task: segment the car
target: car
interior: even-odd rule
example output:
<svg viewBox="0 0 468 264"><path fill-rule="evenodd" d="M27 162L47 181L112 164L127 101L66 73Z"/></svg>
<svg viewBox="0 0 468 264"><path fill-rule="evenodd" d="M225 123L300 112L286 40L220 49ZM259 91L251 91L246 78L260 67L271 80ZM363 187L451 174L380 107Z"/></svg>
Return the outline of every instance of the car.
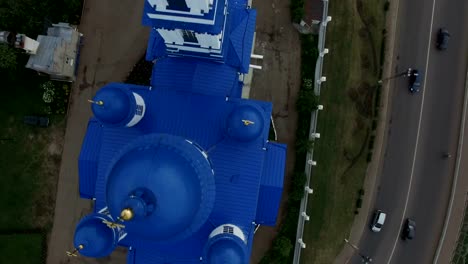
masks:
<svg viewBox="0 0 468 264"><path fill-rule="evenodd" d="M442 50L446 50L448 47L449 37L450 39L450 34L447 29L444 28L440 28L438 32L437 37L436 45L437 49Z"/></svg>
<svg viewBox="0 0 468 264"><path fill-rule="evenodd" d="M412 240L415 236L416 222L413 220L409 218L407 218L404 225L402 233L402 236L403 240Z"/></svg>
<svg viewBox="0 0 468 264"><path fill-rule="evenodd" d="M416 93L420 91L421 81L421 76L420 72L416 69L410 69L412 68L408 69L409 85L409 91L412 93Z"/></svg>
<svg viewBox="0 0 468 264"><path fill-rule="evenodd" d="M386 213L385 213L380 210L376 210L373 217L370 227L373 232L380 232L385 222L386 217Z"/></svg>

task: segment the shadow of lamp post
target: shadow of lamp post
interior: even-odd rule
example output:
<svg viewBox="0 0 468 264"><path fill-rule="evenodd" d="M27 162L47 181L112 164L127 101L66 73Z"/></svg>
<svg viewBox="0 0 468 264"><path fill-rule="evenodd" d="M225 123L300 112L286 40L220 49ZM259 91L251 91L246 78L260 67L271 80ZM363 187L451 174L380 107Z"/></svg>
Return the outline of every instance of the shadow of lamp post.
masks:
<svg viewBox="0 0 468 264"><path fill-rule="evenodd" d="M348 239L344 239L345 242L352 247L357 254L361 257L362 263L368 264L373 262L372 258L370 256L362 255L359 250L359 248L350 242L349 241Z"/></svg>

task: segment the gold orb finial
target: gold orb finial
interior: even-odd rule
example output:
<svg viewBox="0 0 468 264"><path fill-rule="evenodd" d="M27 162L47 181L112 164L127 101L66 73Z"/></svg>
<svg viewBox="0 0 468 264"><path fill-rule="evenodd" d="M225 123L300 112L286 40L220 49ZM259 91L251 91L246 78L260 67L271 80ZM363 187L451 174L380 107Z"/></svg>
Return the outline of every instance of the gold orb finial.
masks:
<svg viewBox="0 0 468 264"><path fill-rule="evenodd" d="M96 101L95 101L88 99L88 102L94 104L101 106L105 104L104 103L102 100Z"/></svg>
<svg viewBox="0 0 468 264"><path fill-rule="evenodd" d="M134 217L134 213L133 212L130 208L126 208L121 211L120 218L125 221L129 221L130 220Z"/></svg>

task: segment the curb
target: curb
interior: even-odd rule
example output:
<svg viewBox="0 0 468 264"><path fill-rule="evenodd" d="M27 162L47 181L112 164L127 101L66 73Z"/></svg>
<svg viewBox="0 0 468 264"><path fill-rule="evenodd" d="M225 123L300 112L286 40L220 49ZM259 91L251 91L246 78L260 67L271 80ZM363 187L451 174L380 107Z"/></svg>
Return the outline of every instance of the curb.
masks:
<svg viewBox="0 0 468 264"><path fill-rule="evenodd" d="M382 97L380 103L380 115L376 132L374 153L374 157L368 167L363 186L365 193L363 197L363 205L360 213L355 218L348 239L352 244L359 244L362 234L367 223L367 219L376 194L376 184L378 175L383 163L386 144L385 143L387 127L387 117L391 109L391 92L389 88L391 80L382 85ZM383 76L391 76L394 60L394 46L396 35L396 29L398 12L399 0L395 0L390 6L387 16L386 27L388 30L384 63ZM343 248L333 263L337 264L348 263L355 253L355 249L350 249L348 245L344 244Z"/></svg>
<svg viewBox="0 0 468 264"><path fill-rule="evenodd" d="M438 246L433 260L433 264L437 264L442 249L450 220L455 196L457 187L460 166L461 160L461 154L463 145L466 117L468 102L468 71L465 78L465 94L463 106L463 113L461 119L461 124L457 152L457 157L454 176L452 180L452 186L450 199L446 214L442 233L439 239Z"/></svg>

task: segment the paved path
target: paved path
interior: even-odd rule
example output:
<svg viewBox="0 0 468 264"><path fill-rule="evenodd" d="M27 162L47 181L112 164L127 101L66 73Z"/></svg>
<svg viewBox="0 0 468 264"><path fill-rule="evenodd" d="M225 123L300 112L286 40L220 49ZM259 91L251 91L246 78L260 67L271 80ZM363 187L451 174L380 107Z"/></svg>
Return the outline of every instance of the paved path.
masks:
<svg viewBox="0 0 468 264"><path fill-rule="evenodd" d="M288 145L286 174L284 181L284 190L289 190L295 162L295 133L297 125L297 116L295 105L300 84L300 41L298 32L292 26L288 1L275 0L271 1L255 0L252 7L257 9L256 41L254 53L264 55L263 63L258 63L263 66L263 70L255 70L250 95L250 99L269 101L273 103L273 117L278 135L278 141ZM277 227L261 226L254 237L254 243L251 258L251 264L258 263L270 247L277 232ZM285 214L286 197L283 193L279 216L280 220Z"/></svg>
<svg viewBox="0 0 468 264"><path fill-rule="evenodd" d="M70 106L68 112L68 118L58 186L53 230L49 240L47 264L76 263L110 263L114 264L125 263L125 251L118 250L110 257L99 260L89 259L83 257L69 259L64 252L73 248L72 240L76 224L80 218L91 211L92 205L90 201L79 198L78 189L78 159L88 120L91 114L90 107L86 100L92 98L97 89L108 82L123 81L134 64L141 58L146 48L149 29L141 25L141 18L144 1L124 0L115 1L107 0L87 0L85 4L79 29L84 35L84 45L82 49L77 80L73 88Z"/></svg>

